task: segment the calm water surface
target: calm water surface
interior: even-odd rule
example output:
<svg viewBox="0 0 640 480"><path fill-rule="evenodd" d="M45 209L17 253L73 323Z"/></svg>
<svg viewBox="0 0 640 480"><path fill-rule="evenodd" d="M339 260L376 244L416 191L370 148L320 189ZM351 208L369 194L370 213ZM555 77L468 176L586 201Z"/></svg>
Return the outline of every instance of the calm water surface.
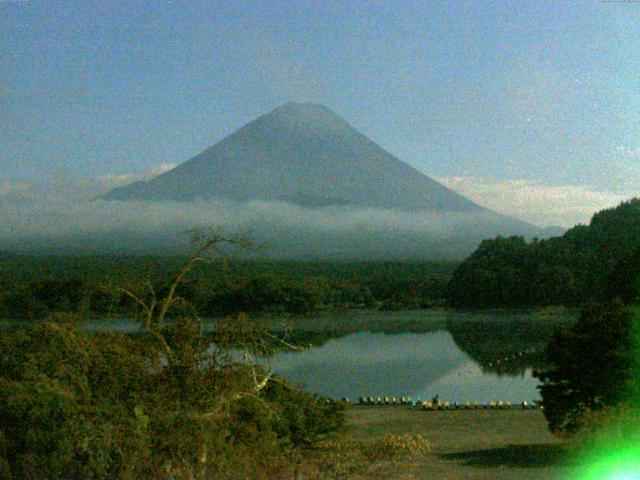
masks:
<svg viewBox="0 0 640 480"><path fill-rule="evenodd" d="M522 365L522 370L514 375L500 375L482 368L479 364L459 348L447 330L428 333L406 333L389 335L382 333L359 332L327 341L324 345L301 352L283 352L263 360L277 372L308 392L335 398L347 397L354 399L360 396L410 396L416 399L429 399L437 393L441 399L453 402L499 400L516 402L538 400L537 380L532 377L532 369Z"/></svg>

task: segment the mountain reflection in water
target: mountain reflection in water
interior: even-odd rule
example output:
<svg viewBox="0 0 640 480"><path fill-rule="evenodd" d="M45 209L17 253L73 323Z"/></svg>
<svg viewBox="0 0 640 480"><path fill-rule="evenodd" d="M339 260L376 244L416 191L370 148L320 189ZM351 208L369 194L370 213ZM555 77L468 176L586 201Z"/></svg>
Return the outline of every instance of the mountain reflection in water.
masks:
<svg viewBox="0 0 640 480"><path fill-rule="evenodd" d="M405 333L390 335L380 333L358 332L339 338L329 340L324 344L302 352L280 352L262 360L285 378L309 392L334 398L348 397L354 399L360 396L393 396L408 395L417 398L428 399L437 393L443 400L463 402L499 400L517 402L539 398L536 379L532 377L531 368L524 368L516 375L499 375L483 370L477 362L459 348L449 331L437 331L425 333Z"/></svg>

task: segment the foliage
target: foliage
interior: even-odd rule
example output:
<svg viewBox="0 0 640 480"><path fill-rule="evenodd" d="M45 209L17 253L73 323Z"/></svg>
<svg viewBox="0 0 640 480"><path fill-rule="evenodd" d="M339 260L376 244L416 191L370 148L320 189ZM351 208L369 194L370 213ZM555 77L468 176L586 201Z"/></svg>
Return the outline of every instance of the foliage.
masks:
<svg viewBox="0 0 640 480"><path fill-rule="evenodd" d="M143 425L134 412L139 395L145 390L148 366L130 339L110 336L92 338L77 331L76 326L65 318L56 317L46 322L39 322L29 329L3 335L0 340L0 373L0 427L6 443L4 459L14 478L105 478L112 472L117 477L126 478L136 474L138 466L144 462L146 456Z"/></svg>
<svg viewBox="0 0 640 480"><path fill-rule="evenodd" d="M592 452L597 451L599 446L606 444L609 449L620 450L629 444L640 445L640 410L636 405L622 404L615 406L609 406L599 410L586 412L582 419L582 428L572 439L570 446L575 454L579 455L587 451Z"/></svg>
<svg viewBox="0 0 640 480"><path fill-rule="evenodd" d="M187 273L209 248L205 242L188 260L165 289L156 290L151 282L140 285L135 289L122 288L122 293L136 304L146 334L133 337L117 333L92 335L79 328L79 316L60 314L32 324L27 328L5 333L0 337L0 473L7 478L65 478L72 479L131 478L184 479L207 478L268 478L292 476L297 449L310 446L342 426L343 405L312 398L292 388L282 379L252 362L252 349L267 345L258 327L245 328L240 320L237 328L226 326L214 335L218 343L210 349L197 318L192 315L169 314L185 303L177 293ZM245 361L237 361L229 348L239 344L244 345ZM213 246L230 239L214 237Z"/></svg>
<svg viewBox="0 0 640 480"><path fill-rule="evenodd" d="M189 305L202 316L209 317L232 315L242 312L256 314L303 314L338 308L410 308L442 305L444 287L453 268L451 264L387 262L334 263L303 261L279 262L213 260L195 265L189 276L177 286L177 296L184 300L180 308ZM0 318L19 319L43 318L57 311L81 313L86 317L131 316L140 306L116 287L121 286L134 291L144 284L148 294L149 281L158 296L165 295L186 259L179 257L36 257L6 256L0 259ZM177 315L179 309L175 306L169 315Z"/></svg>
<svg viewBox="0 0 640 480"><path fill-rule="evenodd" d="M244 469L262 468L275 475L282 468L292 468L286 453L289 449L311 444L340 427L342 406L337 403L324 403L292 389L280 378L262 392L256 392L249 367L211 358L206 368L189 354L188 341L182 342L180 359L166 365L152 338L110 334L91 336L63 316L37 323L28 329L4 334L0 340L0 411L1 467L15 478L188 478L210 475L219 478ZM191 337L188 333L182 335L183 341Z"/></svg>
<svg viewBox="0 0 640 480"><path fill-rule="evenodd" d="M429 442L421 434L392 434L388 433L366 446L365 455L369 461L394 460L409 456L423 456L429 452L430 448Z"/></svg>
<svg viewBox="0 0 640 480"><path fill-rule="evenodd" d="M445 295L449 305L457 307L526 307L556 305L577 306L592 299L611 299L619 295L629 301L640 278L640 199L636 198L611 209L599 212L594 215L589 226L579 225L566 232L564 236L543 240L535 239L528 243L522 237L498 238L483 241L476 251L457 268L447 286Z"/></svg>
<svg viewBox="0 0 640 480"><path fill-rule="evenodd" d="M611 298L619 297L626 304L640 303L640 245L634 252L620 260L613 270L606 283L605 287L606 297Z"/></svg>
<svg viewBox="0 0 640 480"><path fill-rule="evenodd" d="M585 307L577 323L559 330L554 334L547 347L547 354L550 367L536 374L542 382L540 389L544 406L544 412L551 431L563 434L574 434L584 426L585 419L589 414L621 403L629 392L632 381L638 374L634 356L633 317L629 309L617 300L610 304L596 304Z"/></svg>

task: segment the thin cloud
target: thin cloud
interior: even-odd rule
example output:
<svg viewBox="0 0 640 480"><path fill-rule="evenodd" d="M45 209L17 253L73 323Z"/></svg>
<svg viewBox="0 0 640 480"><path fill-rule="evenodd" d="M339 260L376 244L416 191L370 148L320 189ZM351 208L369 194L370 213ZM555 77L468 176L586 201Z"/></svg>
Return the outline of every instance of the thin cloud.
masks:
<svg viewBox="0 0 640 480"><path fill-rule="evenodd" d="M632 148L622 145L620 145L615 148L616 152L620 154L625 158L635 160L640 160L640 148Z"/></svg>
<svg viewBox="0 0 640 480"><path fill-rule="evenodd" d="M20 180L6 179L0 179L0 198L4 196L19 196L24 195L30 192L33 186L28 182Z"/></svg>
<svg viewBox="0 0 640 480"><path fill-rule="evenodd" d="M267 245L264 254L271 257L286 258L335 258L460 259L472 252L481 239L501 234L526 234L528 227L508 221L482 210L469 213L449 212L405 211L347 206L335 206L312 209L280 201L254 201L243 203L224 201L169 202L115 201L68 201L58 198L39 202L0 202L0 241L1 249L31 253L51 250L66 253L179 253L190 247L188 231L196 227L218 226L229 232L249 230L259 243Z"/></svg>
<svg viewBox="0 0 640 480"><path fill-rule="evenodd" d="M105 188L112 188L129 184L138 181L148 181L154 177L173 169L179 164L175 163L162 163L141 174L130 173L116 174L106 174L97 178L98 182Z"/></svg>
<svg viewBox="0 0 640 480"><path fill-rule="evenodd" d="M32 182L14 179L0 179L0 202L5 203L20 203L24 205L29 204L31 209L38 209L34 205L40 203L44 205L56 205L55 209L62 208L63 212L80 202L92 200L106 193L111 189L138 181L147 181L176 167L177 163L161 163L141 173L106 174L92 179L86 179L68 178L61 176L44 183Z"/></svg>
<svg viewBox="0 0 640 480"><path fill-rule="evenodd" d="M438 178L441 183L476 202L493 210L542 226L555 225L569 227L579 223L588 223L592 215L597 211L614 206L637 195L639 192L619 192L595 189L586 185L573 185L553 186L526 179L499 179L455 176Z"/></svg>

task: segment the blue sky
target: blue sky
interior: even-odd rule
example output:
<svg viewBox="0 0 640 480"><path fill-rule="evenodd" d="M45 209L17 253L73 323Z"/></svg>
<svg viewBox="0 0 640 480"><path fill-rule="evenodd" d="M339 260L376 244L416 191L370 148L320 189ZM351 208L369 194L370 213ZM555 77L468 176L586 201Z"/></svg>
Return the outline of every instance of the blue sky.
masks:
<svg viewBox="0 0 640 480"><path fill-rule="evenodd" d="M568 199L585 212L568 214L557 222L569 224L591 209L637 192L640 181L640 2L513 2L473 1L306 2L70 1L0 1L0 192L12 185L49 182L70 186L87 180L118 181L141 178L188 159L252 119L288 101L307 101L325 104L396 156L487 206L511 213L510 203L532 211L519 215L539 223L553 223L554 218L534 215L554 197L560 209Z"/></svg>

